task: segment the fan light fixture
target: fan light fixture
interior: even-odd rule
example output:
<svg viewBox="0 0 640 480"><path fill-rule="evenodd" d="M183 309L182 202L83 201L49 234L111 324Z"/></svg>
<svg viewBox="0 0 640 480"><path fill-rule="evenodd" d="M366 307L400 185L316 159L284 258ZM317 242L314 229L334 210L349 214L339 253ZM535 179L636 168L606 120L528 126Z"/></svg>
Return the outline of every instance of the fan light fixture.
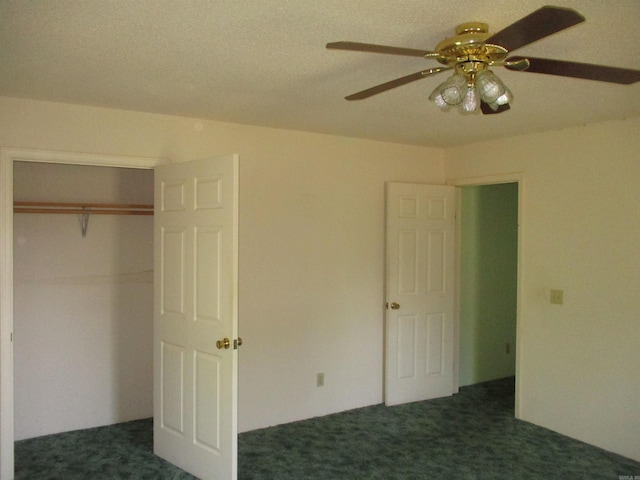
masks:
<svg viewBox="0 0 640 480"><path fill-rule="evenodd" d="M463 115L481 111L485 114L500 113L509 110L513 97L511 92L488 67L504 67L511 71L537 73L627 85L640 82L640 70L541 58L515 56L506 58L515 50L585 21L584 17L573 9L551 6L544 6L495 33L489 33L488 24L481 22L466 22L455 27L455 35L439 42L433 50L426 50L346 41L327 43L326 48L416 57L435 60L443 66L423 70L377 85L345 97L348 101L365 99L378 94L448 70L454 70L454 74L432 92L429 98L444 112L456 107Z"/></svg>
<svg viewBox="0 0 640 480"><path fill-rule="evenodd" d="M456 27L455 36L443 40L436 47L436 51L439 55L438 61L455 71L454 75L436 88L429 97L443 111L449 111L455 106L461 114L469 114L478 113L481 109L481 103L486 104L491 112L497 113L501 105L503 110L509 108L509 104L513 99L511 92L488 66L495 65L505 65L506 49L498 45L494 45L486 42L489 36L487 24L479 22L467 22ZM487 114L487 108L482 109Z"/></svg>
<svg viewBox="0 0 640 480"><path fill-rule="evenodd" d="M456 66L456 73L436 88L429 97L442 111L449 111L455 106L461 114L479 113L480 109L480 102L487 104L495 113L500 106L507 105L512 102L513 96L511 92L495 73L488 69L484 63L478 62L466 62Z"/></svg>

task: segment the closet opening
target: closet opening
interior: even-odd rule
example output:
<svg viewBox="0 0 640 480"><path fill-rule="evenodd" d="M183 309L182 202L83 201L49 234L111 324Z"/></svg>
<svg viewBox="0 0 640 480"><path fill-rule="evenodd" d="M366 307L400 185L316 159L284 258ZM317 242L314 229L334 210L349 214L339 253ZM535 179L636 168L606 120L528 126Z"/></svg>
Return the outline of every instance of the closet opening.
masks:
<svg viewBox="0 0 640 480"><path fill-rule="evenodd" d="M13 220L13 280L14 295L13 326L14 370L14 440L153 417L153 219L148 206L153 204L153 169L143 169L13 161L13 197L16 208ZM18 210L26 207L44 210L69 209L69 212L49 211L27 212ZM96 210L120 210L124 204L129 213Z"/></svg>

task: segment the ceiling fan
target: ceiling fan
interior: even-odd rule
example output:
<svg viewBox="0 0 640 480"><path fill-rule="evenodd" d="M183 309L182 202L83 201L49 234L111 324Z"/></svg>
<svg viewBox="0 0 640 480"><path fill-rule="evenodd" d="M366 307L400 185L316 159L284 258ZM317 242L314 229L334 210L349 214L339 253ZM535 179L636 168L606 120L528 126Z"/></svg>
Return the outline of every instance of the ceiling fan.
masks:
<svg viewBox="0 0 640 480"><path fill-rule="evenodd" d="M443 39L432 51L345 41L328 43L325 48L418 57L437 60L442 66L427 69L383 83L345 97L348 100L360 100L441 72L453 70L454 74L435 89L429 98L444 112L456 107L461 113L474 113L480 110L487 115L507 111L513 98L512 93L489 67L500 66L515 71L539 73L622 84L630 84L640 81L640 71L622 68L550 59L519 56L509 56L511 52L548 36L585 21L585 17L572 9L553 6L544 6L496 33L490 34L486 23L469 22L458 25L455 30L455 36Z"/></svg>

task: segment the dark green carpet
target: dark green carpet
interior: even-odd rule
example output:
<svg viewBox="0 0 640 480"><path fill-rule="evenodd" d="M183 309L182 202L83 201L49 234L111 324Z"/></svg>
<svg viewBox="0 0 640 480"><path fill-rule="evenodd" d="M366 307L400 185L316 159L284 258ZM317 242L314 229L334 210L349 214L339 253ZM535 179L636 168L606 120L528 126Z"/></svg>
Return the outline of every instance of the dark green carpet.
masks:
<svg viewBox="0 0 640 480"><path fill-rule="evenodd" d="M539 480L562 479L602 479L617 480L621 477L640 475L640 463L596 448L513 418L513 379L508 379L463 388L460 394L447 398L389 408L379 405L241 434L239 438L239 480L327 480L480 479ZM189 475L152 454L152 419L137 421L16 442L16 479L194 479Z"/></svg>
<svg viewBox="0 0 640 480"><path fill-rule="evenodd" d="M15 442L15 480L84 480L131 479L167 480L190 479L194 477L161 459L153 454L153 427L152 418L113 425L46 436Z"/></svg>

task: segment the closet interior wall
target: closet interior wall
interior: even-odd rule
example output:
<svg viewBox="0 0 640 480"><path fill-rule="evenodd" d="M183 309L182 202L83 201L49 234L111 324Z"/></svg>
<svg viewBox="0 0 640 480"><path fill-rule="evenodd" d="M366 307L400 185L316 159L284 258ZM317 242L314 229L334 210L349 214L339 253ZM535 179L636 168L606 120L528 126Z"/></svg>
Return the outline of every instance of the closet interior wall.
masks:
<svg viewBox="0 0 640 480"><path fill-rule="evenodd" d="M153 215L91 215L84 238L81 229L82 218L79 214L14 213L14 341L15 377L15 440L104 425L152 416L153 244ZM16 162L14 166L14 202L33 202L153 204L153 171L102 167Z"/></svg>

